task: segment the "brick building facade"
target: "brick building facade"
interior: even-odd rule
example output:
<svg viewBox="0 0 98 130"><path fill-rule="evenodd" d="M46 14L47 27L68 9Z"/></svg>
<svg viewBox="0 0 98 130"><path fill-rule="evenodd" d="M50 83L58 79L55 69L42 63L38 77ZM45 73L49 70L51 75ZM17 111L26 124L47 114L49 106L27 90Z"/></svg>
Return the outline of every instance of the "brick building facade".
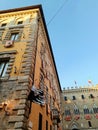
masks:
<svg viewBox="0 0 98 130"><path fill-rule="evenodd" d="M97 124L98 120L98 85L95 86L83 87L76 88L64 89L62 95L62 113L63 121L62 119L63 125L63 130L97 130L98 128L98 122Z"/></svg>
<svg viewBox="0 0 98 130"><path fill-rule="evenodd" d="M35 5L37 6L32 6L19 8L0 11L0 130L57 130L58 125L60 124L60 97L61 89L57 71L56 68L52 50L47 30L43 13L41 5ZM27 99L31 91L33 85L37 90L39 89L43 91L44 95L44 100L45 104L39 104L35 102L35 103Z"/></svg>

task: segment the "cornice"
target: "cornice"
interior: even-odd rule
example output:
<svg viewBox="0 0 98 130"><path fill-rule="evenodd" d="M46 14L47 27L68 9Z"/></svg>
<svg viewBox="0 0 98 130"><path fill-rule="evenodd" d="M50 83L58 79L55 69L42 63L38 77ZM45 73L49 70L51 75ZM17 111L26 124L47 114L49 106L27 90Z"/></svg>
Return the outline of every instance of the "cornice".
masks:
<svg viewBox="0 0 98 130"><path fill-rule="evenodd" d="M32 15L32 16L36 13L38 13L38 9L33 9L35 10L28 10L15 12L11 12L2 14L0 14L0 18L4 18L13 17L23 17L27 15L28 17L28 15Z"/></svg>

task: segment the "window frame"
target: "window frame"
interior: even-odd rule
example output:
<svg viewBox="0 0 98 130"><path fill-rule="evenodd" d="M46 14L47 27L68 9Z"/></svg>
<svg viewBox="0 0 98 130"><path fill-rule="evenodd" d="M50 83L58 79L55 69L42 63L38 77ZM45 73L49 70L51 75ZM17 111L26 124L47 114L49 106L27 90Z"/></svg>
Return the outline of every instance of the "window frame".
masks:
<svg viewBox="0 0 98 130"><path fill-rule="evenodd" d="M85 97L82 93L81 97L84 101Z"/></svg>
<svg viewBox="0 0 98 130"><path fill-rule="evenodd" d="M73 95L72 98L72 100L76 100L76 96Z"/></svg>
<svg viewBox="0 0 98 130"><path fill-rule="evenodd" d="M19 32L13 32L12 34L11 32L10 40L13 41L17 41L19 36Z"/></svg>
<svg viewBox="0 0 98 130"><path fill-rule="evenodd" d="M0 77L4 77L6 73L8 67L9 59L4 60L0 61Z"/></svg>
<svg viewBox="0 0 98 130"><path fill-rule="evenodd" d="M39 114L39 121L38 126L38 130L42 130L42 126L43 116L40 112Z"/></svg>
<svg viewBox="0 0 98 130"><path fill-rule="evenodd" d="M7 25L7 23L3 23L2 22L1 27L6 27Z"/></svg>
<svg viewBox="0 0 98 130"><path fill-rule="evenodd" d="M80 113L79 108L74 108L74 113L75 115L79 115Z"/></svg>
<svg viewBox="0 0 98 130"><path fill-rule="evenodd" d="M68 110L65 110L65 115L67 116L71 116L71 112L70 109L66 109Z"/></svg>
<svg viewBox="0 0 98 130"><path fill-rule="evenodd" d="M46 120L46 130L48 130L48 120Z"/></svg>
<svg viewBox="0 0 98 130"><path fill-rule="evenodd" d="M64 101L68 101L68 100L67 96L64 96Z"/></svg>
<svg viewBox="0 0 98 130"><path fill-rule="evenodd" d="M84 114L90 114L90 112L88 108L84 108L84 110L83 108Z"/></svg>
<svg viewBox="0 0 98 130"><path fill-rule="evenodd" d="M88 121L88 124L91 129L92 125L91 121Z"/></svg>
<svg viewBox="0 0 98 130"><path fill-rule="evenodd" d="M24 24L23 23L22 19L21 21L18 21L17 24L18 25Z"/></svg>
<svg viewBox="0 0 98 130"><path fill-rule="evenodd" d="M93 110L94 114L98 113L98 108L94 103Z"/></svg>
<svg viewBox="0 0 98 130"><path fill-rule="evenodd" d="M94 97L95 96L91 93L89 96L89 98L93 99Z"/></svg>

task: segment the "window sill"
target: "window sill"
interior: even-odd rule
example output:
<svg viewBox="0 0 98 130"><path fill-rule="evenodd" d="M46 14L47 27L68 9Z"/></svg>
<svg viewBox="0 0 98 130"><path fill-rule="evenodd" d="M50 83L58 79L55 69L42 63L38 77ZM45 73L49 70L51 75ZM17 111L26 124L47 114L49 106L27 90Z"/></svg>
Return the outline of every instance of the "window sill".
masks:
<svg viewBox="0 0 98 130"><path fill-rule="evenodd" d="M0 30L5 30L6 27L0 27Z"/></svg>
<svg viewBox="0 0 98 130"><path fill-rule="evenodd" d="M12 29L15 28L13 29L18 28L23 28L25 26L23 25L12 25L8 28L11 29Z"/></svg>

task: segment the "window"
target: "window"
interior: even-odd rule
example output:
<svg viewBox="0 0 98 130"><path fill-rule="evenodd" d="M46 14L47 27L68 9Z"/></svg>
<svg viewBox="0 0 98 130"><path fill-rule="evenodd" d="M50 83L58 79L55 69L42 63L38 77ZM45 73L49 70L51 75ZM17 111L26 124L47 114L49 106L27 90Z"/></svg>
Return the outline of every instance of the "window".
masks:
<svg viewBox="0 0 98 130"><path fill-rule="evenodd" d="M84 95L81 95L81 98L84 99L85 99Z"/></svg>
<svg viewBox="0 0 98 130"><path fill-rule="evenodd" d="M89 98L92 98L90 99L94 98L93 94L90 94Z"/></svg>
<svg viewBox="0 0 98 130"><path fill-rule="evenodd" d="M98 108L93 108L94 113L98 113Z"/></svg>
<svg viewBox="0 0 98 130"><path fill-rule="evenodd" d="M39 125L38 130L42 130L42 115L43 114L39 113Z"/></svg>
<svg viewBox="0 0 98 130"><path fill-rule="evenodd" d="M65 115L67 116L71 115L71 114L70 110L65 110Z"/></svg>
<svg viewBox="0 0 98 130"><path fill-rule="evenodd" d="M89 109L88 108L84 108L84 114L89 114Z"/></svg>
<svg viewBox="0 0 98 130"><path fill-rule="evenodd" d="M14 41L18 39L19 33L12 33L11 36L10 40Z"/></svg>
<svg viewBox="0 0 98 130"><path fill-rule="evenodd" d="M67 101L67 97L65 96L64 95L64 100Z"/></svg>
<svg viewBox="0 0 98 130"><path fill-rule="evenodd" d="M93 110L93 111L95 114L98 113L98 108L94 103Z"/></svg>
<svg viewBox="0 0 98 130"><path fill-rule="evenodd" d="M4 27L8 24L6 23L4 23L0 26L3 27Z"/></svg>
<svg viewBox="0 0 98 130"><path fill-rule="evenodd" d="M1 61L0 64L0 77L4 77L8 66L8 60L4 60L6 61Z"/></svg>
<svg viewBox="0 0 98 130"><path fill-rule="evenodd" d="M76 97L74 96L72 96L72 100L76 100Z"/></svg>
<svg viewBox="0 0 98 130"><path fill-rule="evenodd" d="M77 115L81 114L80 113L78 108L75 108L74 110L74 114Z"/></svg>
<svg viewBox="0 0 98 130"><path fill-rule="evenodd" d="M52 125L50 125L50 130L52 130Z"/></svg>
<svg viewBox="0 0 98 130"><path fill-rule="evenodd" d="M92 127L91 121L88 121L89 128L90 127Z"/></svg>
<svg viewBox="0 0 98 130"><path fill-rule="evenodd" d="M23 21L17 21L19 22L16 24L20 25L18 24L23 24Z"/></svg>
<svg viewBox="0 0 98 130"><path fill-rule="evenodd" d="M46 119L46 130L48 130L48 121Z"/></svg>

